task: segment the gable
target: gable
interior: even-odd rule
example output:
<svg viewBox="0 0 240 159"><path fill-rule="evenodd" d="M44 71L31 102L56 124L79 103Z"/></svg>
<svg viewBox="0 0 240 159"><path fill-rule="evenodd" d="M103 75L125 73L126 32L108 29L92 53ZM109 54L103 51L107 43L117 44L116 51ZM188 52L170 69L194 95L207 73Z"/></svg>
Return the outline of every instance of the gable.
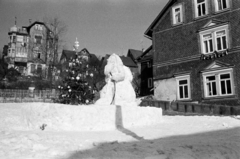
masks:
<svg viewBox="0 0 240 159"><path fill-rule="evenodd" d="M159 22L168 10L177 0L169 0L168 2L161 11L151 24L145 32L144 34L147 38L151 39L152 37L153 30L155 27Z"/></svg>
<svg viewBox="0 0 240 159"><path fill-rule="evenodd" d="M90 56L90 55L89 51L85 48L83 49L79 52L78 51L78 55L86 56Z"/></svg>
<svg viewBox="0 0 240 159"><path fill-rule="evenodd" d="M141 56L143 52L139 50L129 49L127 56L130 57L132 56L133 60L135 60L140 56Z"/></svg>
<svg viewBox="0 0 240 159"><path fill-rule="evenodd" d="M220 26L228 24L228 22L226 21L222 21L215 19L213 19L209 21L199 30L199 32L205 30L217 27L221 27Z"/></svg>
<svg viewBox="0 0 240 159"><path fill-rule="evenodd" d="M201 71L202 72L206 72L216 70L220 70L230 68L234 66L235 65L231 65L227 63L224 63L219 61L215 61L213 62Z"/></svg>

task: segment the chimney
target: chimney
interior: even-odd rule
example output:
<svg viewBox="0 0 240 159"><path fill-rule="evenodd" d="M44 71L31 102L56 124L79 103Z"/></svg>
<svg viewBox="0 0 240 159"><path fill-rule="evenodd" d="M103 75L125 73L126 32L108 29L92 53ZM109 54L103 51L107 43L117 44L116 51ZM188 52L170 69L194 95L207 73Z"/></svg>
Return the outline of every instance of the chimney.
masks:
<svg viewBox="0 0 240 159"><path fill-rule="evenodd" d="M31 26L32 21L31 23L32 19L29 19L29 23Z"/></svg>

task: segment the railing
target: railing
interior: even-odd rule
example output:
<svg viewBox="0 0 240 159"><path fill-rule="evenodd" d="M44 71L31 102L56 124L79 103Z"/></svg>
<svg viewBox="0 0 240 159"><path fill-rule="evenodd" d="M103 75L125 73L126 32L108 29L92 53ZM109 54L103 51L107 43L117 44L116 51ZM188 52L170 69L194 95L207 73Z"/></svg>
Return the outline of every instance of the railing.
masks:
<svg viewBox="0 0 240 159"><path fill-rule="evenodd" d="M52 89L54 90L26 90L8 89L0 89L0 103L18 102L53 102L54 100L54 99L58 98L59 92L59 91Z"/></svg>
<svg viewBox="0 0 240 159"><path fill-rule="evenodd" d="M197 103L183 102L179 102L163 101L147 99L143 99L140 105L143 106L147 106L158 107L163 109L163 111L174 111L184 113L191 113L202 114L221 115L240 115L240 106L228 106L222 105L204 104Z"/></svg>

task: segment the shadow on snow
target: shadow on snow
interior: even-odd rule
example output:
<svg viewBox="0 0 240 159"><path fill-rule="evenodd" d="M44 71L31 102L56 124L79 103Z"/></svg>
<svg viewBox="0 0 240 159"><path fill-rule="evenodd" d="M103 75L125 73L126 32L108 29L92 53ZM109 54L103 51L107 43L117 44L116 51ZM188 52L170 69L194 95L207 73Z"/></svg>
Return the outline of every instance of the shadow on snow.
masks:
<svg viewBox="0 0 240 159"><path fill-rule="evenodd" d="M133 132L123 127L122 118L122 113L121 106L117 106L115 120L117 130L135 139L137 141L121 142L116 141L100 143L96 145L91 149L80 151L76 151L72 153L67 157L62 159L110 159L114 158L121 159L146 159L144 158L153 159L176 159L180 158L189 159L202 158L235 159L240 159L240 128L234 128L222 130L186 135L171 136L167 137L149 140L145 139Z"/></svg>

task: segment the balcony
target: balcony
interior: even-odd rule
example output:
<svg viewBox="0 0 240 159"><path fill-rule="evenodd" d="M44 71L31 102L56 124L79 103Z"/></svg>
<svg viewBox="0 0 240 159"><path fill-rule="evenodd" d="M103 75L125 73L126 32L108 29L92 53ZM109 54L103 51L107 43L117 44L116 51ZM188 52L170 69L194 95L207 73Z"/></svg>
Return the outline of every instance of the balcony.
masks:
<svg viewBox="0 0 240 159"><path fill-rule="evenodd" d="M25 57L15 57L14 60L16 62L22 62L26 63L27 62L27 58Z"/></svg>

